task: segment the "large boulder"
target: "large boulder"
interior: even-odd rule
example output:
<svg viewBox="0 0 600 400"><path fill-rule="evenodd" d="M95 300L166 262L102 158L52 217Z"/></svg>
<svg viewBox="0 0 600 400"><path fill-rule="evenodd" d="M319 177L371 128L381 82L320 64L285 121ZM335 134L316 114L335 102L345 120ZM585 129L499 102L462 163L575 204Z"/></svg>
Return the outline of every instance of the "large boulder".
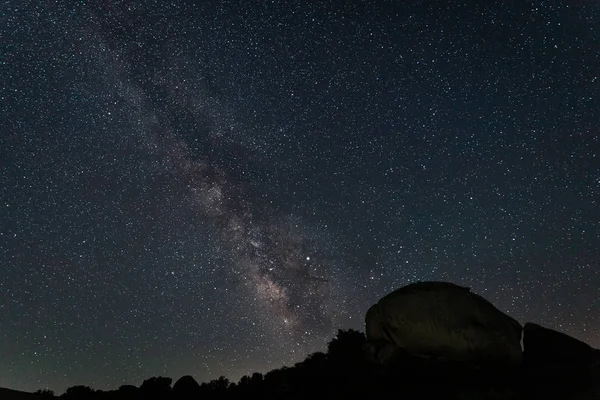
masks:
<svg viewBox="0 0 600 400"><path fill-rule="evenodd" d="M468 288L445 282L418 282L399 289L387 295L369 309L366 316L367 351L373 360L384 365L397 360L398 355L450 361L461 361L509 365L520 364L522 359L521 339L522 327L517 321L500 311L485 299L471 292Z"/></svg>

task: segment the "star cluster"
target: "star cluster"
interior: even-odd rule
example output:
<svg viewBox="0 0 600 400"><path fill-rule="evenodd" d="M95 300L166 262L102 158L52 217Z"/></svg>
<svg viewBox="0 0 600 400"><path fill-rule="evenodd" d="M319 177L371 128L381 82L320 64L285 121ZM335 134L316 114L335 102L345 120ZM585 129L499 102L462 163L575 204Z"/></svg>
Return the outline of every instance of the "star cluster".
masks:
<svg viewBox="0 0 600 400"><path fill-rule="evenodd" d="M234 379L252 371L265 371L303 359L308 353L322 349L338 328L362 329L364 312L374 301L393 289L418 280L446 280L469 286L518 320L539 322L600 347L600 3L581 1L453 1L382 2L195 2L131 1L47 2L7 1L2 6L3 24L0 159L0 386L26 390L49 388L59 392L78 383L105 390L160 374L176 378L190 373L200 381L224 375Z"/></svg>

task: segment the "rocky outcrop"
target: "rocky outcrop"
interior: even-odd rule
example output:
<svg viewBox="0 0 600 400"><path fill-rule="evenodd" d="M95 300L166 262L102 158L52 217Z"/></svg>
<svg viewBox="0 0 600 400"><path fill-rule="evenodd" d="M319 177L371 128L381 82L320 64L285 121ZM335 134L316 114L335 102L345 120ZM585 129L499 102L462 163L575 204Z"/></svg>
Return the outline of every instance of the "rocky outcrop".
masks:
<svg viewBox="0 0 600 400"><path fill-rule="evenodd" d="M598 351L587 344L568 335L539 325L534 323L528 322L524 327L523 343L524 349L524 363L530 366L539 366L563 368L588 368L599 359Z"/></svg>
<svg viewBox="0 0 600 400"><path fill-rule="evenodd" d="M419 282L399 289L387 295L369 309L366 315L366 330L368 354L372 360L384 365L393 360L400 354L453 361L462 361L511 365L520 363L522 359L522 351L520 342L522 329L518 322L500 311L485 299L471 292L470 289L446 282Z"/></svg>
<svg viewBox="0 0 600 400"><path fill-rule="evenodd" d="M522 375L529 397L538 398L558 398L584 400L600 400L600 373L599 366L600 356L597 350L583 342L563 333L529 322L524 325L523 343L524 347Z"/></svg>
<svg viewBox="0 0 600 400"><path fill-rule="evenodd" d="M399 289L385 296L369 309L366 315L366 349L368 358L375 363L377 372L384 376L384 382L392 382L401 377L406 382L420 382L428 380L443 389L443 393L453 393L456 398L537 399L600 400L600 351L566 334L528 322L523 329L517 321L498 310L491 303L464 287L444 282L419 282ZM520 340L523 333L523 351Z"/></svg>
<svg viewBox="0 0 600 400"><path fill-rule="evenodd" d="M201 387L197 382L192 376L186 375L177 380L173 386L172 391L175 396L180 399L194 399L198 398L201 391Z"/></svg>

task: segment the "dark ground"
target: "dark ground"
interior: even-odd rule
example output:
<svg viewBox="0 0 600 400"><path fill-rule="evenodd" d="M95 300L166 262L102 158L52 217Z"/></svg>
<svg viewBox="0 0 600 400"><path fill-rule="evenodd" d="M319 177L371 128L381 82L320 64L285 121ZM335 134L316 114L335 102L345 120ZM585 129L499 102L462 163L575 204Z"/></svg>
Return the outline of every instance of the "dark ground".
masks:
<svg viewBox="0 0 600 400"><path fill-rule="evenodd" d="M364 355L365 336L361 333L353 330L341 331L329 342L327 353L314 353L292 367L285 367L262 374L256 373L251 376L244 376L238 383L231 383L224 377L199 385L192 377L183 377L174 384L171 378L155 377L145 380L140 387L126 385L112 391L97 391L86 386L73 386L59 397L65 400L150 400L235 399L258 398L263 399L340 398L361 398L365 399L387 397L402 399L477 399L504 400L531 399L600 400L600 365L597 361L592 365L560 365L545 361L544 365L528 363L515 367L502 367L498 365L478 366L473 363L446 362L418 357L402 356L393 367L382 368L366 361ZM52 393L33 394L0 388L0 400L42 400L52 398Z"/></svg>

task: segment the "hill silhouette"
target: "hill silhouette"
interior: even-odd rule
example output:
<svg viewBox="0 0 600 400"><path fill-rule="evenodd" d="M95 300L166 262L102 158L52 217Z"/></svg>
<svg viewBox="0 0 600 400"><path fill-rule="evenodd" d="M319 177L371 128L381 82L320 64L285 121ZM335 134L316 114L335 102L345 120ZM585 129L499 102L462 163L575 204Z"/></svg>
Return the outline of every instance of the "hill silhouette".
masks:
<svg viewBox="0 0 600 400"><path fill-rule="evenodd" d="M508 341L513 341L515 328L522 329L517 322L503 315L484 299L470 293L468 289L445 283L430 283L404 288L385 297L367 313L367 334L351 329L338 331L336 336L329 341L326 352L313 353L294 365L273 370L265 374L257 373L243 377L237 382L230 382L225 376L199 384L190 375L182 377L175 382L169 377L150 377L137 386L127 385L106 392L81 385L72 386L59 396L63 400L191 400L214 399L301 399L313 397L335 399L349 398L448 399L493 399L502 400L533 399L600 400L600 351L572 337L533 323L525 323L522 356L514 357L514 346L503 347L501 335L505 333ZM46 400L57 397L50 391L28 393L0 388L0 400ZM384 358L373 357L373 346L385 347L388 356ZM429 338L423 347L422 332L429 332ZM412 313L417 297L420 313ZM492 337L488 347L480 339ZM509 362L497 355L509 354ZM444 315L439 314L439 307L444 308ZM491 348L495 357L489 358ZM503 323L510 328L505 332Z"/></svg>
<svg viewBox="0 0 600 400"><path fill-rule="evenodd" d="M42 392L36 393L32 393L20 391L15 390L6 388L0 388L0 399L5 400L42 400L54 397L54 393L50 391L45 391L42 395Z"/></svg>

